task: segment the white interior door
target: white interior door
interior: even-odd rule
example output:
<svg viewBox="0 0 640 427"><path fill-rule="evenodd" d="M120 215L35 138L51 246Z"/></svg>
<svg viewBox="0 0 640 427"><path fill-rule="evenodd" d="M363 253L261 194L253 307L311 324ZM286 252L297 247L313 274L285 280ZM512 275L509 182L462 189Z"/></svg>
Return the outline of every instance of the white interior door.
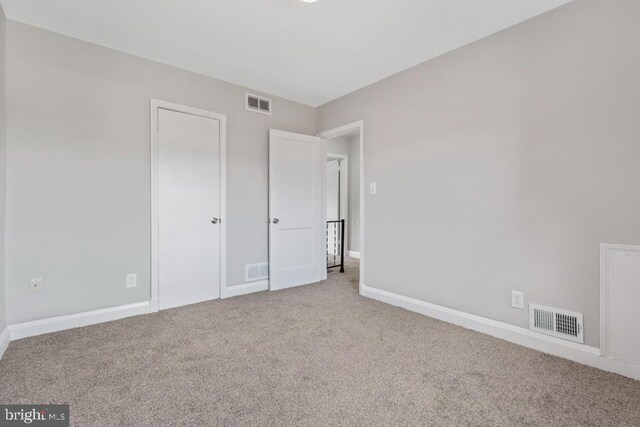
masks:
<svg viewBox="0 0 640 427"><path fill-rule="evenodd" d="M158 115L158 257L159 309L164 309L219 298L220 288L220 120L164 109L160 109Z"/></svg>
<svg viewBox="0 0 640 427"><path fill-rule="evenodd" d="M269 237L270 289L275 290L317 282L326 277L325 235L326 231L324 198L325 192L324 184L326 172L326 149L322 140L318 137L296 134L271 129L269 143L269 200L270 228Z"/></svg>

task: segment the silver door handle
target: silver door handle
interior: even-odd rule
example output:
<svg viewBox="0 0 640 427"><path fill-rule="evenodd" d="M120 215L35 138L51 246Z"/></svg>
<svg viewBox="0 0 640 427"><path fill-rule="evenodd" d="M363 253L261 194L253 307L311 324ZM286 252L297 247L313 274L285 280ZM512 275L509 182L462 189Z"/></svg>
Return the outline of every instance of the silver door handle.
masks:
<svg viewBox="0 0 640 427"><path fill-rule="evenodd" d="M278 224L280 220L277 218L273 218L272 222L275 224Z"/></svg>
<svg viewBox="0 0 640 427"><path fill-rule="evenodd" d="M213 224L217 224L222 221L218 218L215 218L215 217L211 219L211 223Z"/></svg>

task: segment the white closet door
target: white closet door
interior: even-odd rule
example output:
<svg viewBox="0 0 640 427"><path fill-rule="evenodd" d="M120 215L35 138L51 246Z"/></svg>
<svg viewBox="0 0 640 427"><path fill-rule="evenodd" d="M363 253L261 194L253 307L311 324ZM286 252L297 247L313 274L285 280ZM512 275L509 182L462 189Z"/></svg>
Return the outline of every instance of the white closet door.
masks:
<svg viewBox="0 0 640 427"><path fill-rule="evenodd" d="M159 188L158 192L159 308L163 309L220 298L220 124L219 120L163 109L159 109L158 156Z"/></svg>

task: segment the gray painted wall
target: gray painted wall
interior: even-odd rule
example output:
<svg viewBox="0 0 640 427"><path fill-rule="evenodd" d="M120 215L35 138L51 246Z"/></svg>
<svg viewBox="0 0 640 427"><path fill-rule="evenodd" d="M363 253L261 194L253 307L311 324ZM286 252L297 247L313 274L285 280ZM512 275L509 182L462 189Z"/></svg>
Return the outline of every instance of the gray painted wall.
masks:
<svg viewBox="0 0 640 427"><path fill-rule="evenodd" d="M338 137L327 140L327 153L335 154L348 155L349 153L349 147L348 145L349 141L349 137Z"/></svg>
<svg viewBox="0 0 640 427"><path fill-rule="evenodd" d="M274 115L270 117L243 110L243 88L14 22L8 21L7 80L8 119L7 268L8 319L11 323L147 300L149 295L149 97L153 97L229 114L228 167L228 269L230 285L244 282L244 265L267 260L267 130L272 127L309 134L365 119L365 183L378 182L378 195L366 195L367 285L520 326L527 326L527 313L510 308L510 290L525 290L524 300L584 312L586 344L598 346L598 245L602 242L640 244L640 198L635 197L640 176L640 121L636 120L640 96L640 29L636 24L640 3L634 0L585 0L573 3L384 80L317 109L275 98ZM29 295L28 280L35 276L44 277L43 294ZM124 278L129 271L139 273L139 288L125 289ZM0 131L0 170L5 163ZM0 204L5 187L0 180Z"/></svg>
<svg viewBox="0 0 640 427"><path fill-rule="evenodd" d="M150 180L149 101L151 97L228 114L228 277L230 285L244 283L246 263L267 262L268 128L274 128L309 134L315 133L315 112L313 108L274 97L274 112L272 117L244 110L244 88L119 52L9 20L8 26L8 154L11 160L8 167L7 230L7 279L8 321L12 323L148 300L150 293ZM29 278L43 277L43 293L28 294ZM125 275L138 272L138 288L125 289Z"/></svg>
<svg viewBox="0 0 640 427"><path fill-rule="evenodd" d="M366 285L516 325L527 327L527 312L510 308L510 290L524 290L526 303L539 303L585 313L585 344L599 346L599 243L640 244L640 199L637 186L640 181L640 78L640 25L640 3L636 0L581 0L568 5L396 75L323 106L318 109L318 130L325 130L363 118L365 122L365 188L369 182L377 182L378 195L366 195L366 261Z"/></svg>
<svg viewBox="0 0 640 427"><path fill-rule="evenodd" d="M0 6L0 334L7 325L6 315L5 288L5 223L6 201L6 139L7 134L6 127L6 41L7 21L1 5Z"/></svg>
<svg viewBox="0 0 640 427"><path fill-rule="evenodd" d="M349 138L345 136L346 137L338 137L327 140L327 154L338 154L348 156L349 152ZM348 218L345 227L345 248L347 251L350 246L351 238L350 221ZM347 194L347 205L351 205L349 204L349 199L350 194ZM347 206L347 217L350 215L349 206ZM349 179L351 174L349 173ZM327 183L328 187L329 185L328 181Z"/></svg>

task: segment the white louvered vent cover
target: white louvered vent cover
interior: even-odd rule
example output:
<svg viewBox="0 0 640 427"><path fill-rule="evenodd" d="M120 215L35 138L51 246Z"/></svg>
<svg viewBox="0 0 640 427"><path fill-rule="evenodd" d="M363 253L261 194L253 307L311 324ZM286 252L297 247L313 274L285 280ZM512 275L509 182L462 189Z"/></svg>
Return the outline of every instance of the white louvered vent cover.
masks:
<svg viewBox="0 0 640 427"><path fill-rule="evenodd" d="M530 304L530 329L537 332L564 339L580 343L584 343L583 330L583 314L532 304Z"/></svg>
<svg viewBox="0 0 640 427"><path fill-rule="evenodd" d="M269 275L269 268L268 263L262 263L258 264L246 265L246 281L248 282L267 279Z"/></svg>
<svg viewBox="0 0 640 427"><path fill-rule="evenodd" d="M247 110L261 113L271 115L271 110L272 102L270 99L246 93L246 108Z"/></svg>

